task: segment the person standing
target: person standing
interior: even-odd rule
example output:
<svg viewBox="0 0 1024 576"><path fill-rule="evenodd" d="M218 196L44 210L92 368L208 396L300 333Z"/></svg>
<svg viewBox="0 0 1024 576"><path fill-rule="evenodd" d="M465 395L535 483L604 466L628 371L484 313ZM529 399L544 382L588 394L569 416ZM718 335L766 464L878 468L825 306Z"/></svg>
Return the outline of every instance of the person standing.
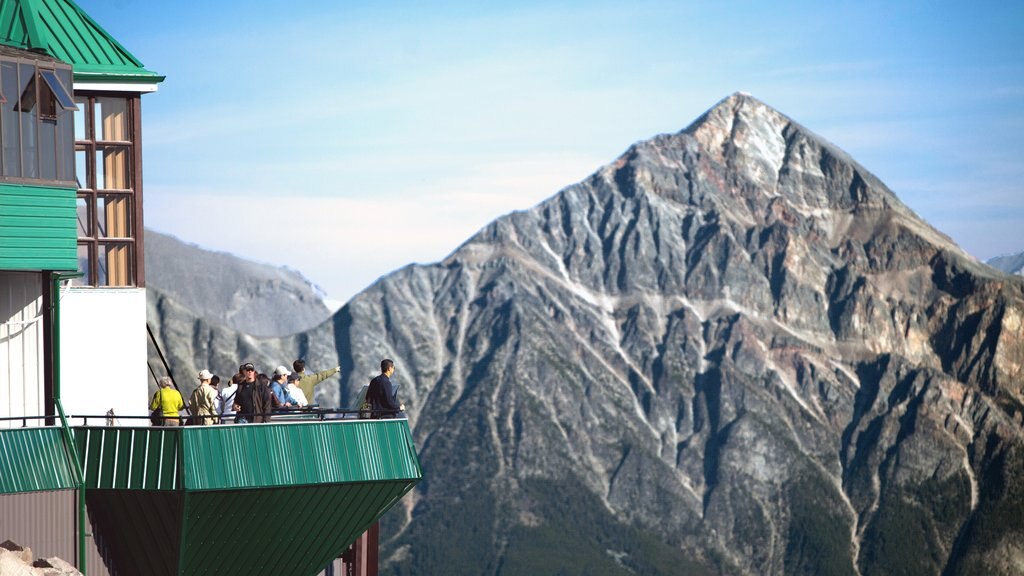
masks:
<svg viewBox="0 0 1024 576"><path fill-rule="evenodd" d="M288 391L287 386L287 379L292 373L283 365L276 368L270 388L279 403L281 408L286 409L298 408L298 404Z"/></svg>
<svg viewBox="0 0 1024 576"><path fill-rule="evenodd" d="M234 406L235 404L235 398L239 383L242 378L237 374L232 376L228 386L221 390L220 395L220 424L226 424L231 423L235 414Z"/></svg>
<svg viewBox="0 0 1024 576"><path fill-rule="evenodd" d="M257 380L257 374L253 363L246 363L241 366L240 371L244 376L236 393L234 408L237 413L235 423L246 423L251 422L260 423L269 421L273 403L273 396L268 386L260 384Z"/></svg>
<svg viewBox="0 0 1024 576"><path fill-rule="evenodd" d="M209 370L204 369L197 375L200 383L190 396L189 405L192 414L194 418L193 421L199 425L209 426L216 423L217 409L217 391L212 387L211 382L213 375Z"/></svg>
<svg viewBox="0 0 1024 576"><path fill-rule="evenodd" d="M300 408L306 407L309 403L302 389L297 386L302 377L294 373L288 377L288 383L286 389L287 391L295 401Z"/></svg>
<svg viewBox="0 0 1024 576"><path fill-rule="evenodd" d="M376 418L397 418L400 412L404 412L405 406L397 400L397 391L389 378L395 373L394 362L390 359L385 359L381 361L381 374L371 380L367 392L367 398L370 402Z"/></svg>
<svg viewBox="0 0 1024 576"><path fill-rule="evenodd" d="M312 373L306 371L305 361L302 359L298 359L293 362L294 375L297 375L296 386L301 389L304 397L308 400L314 399L314 387L321 382L339 372L340 372L340 365L324 371Z"/></svg>
<svg viewBox="0 0 1024 576"><path fill-rule="evenodd" d="M235 423L248 423L253 421L255 411L254 400L256 385L256 374L254 365L249 362L240 366L238 375L240 379L235 397L233 408L236 413Z"/></svg>
<svg viewBox="0 0 1024 576"><path fill-rule="evenodd" d="M150 409L155 410L160 409L163 417L161 426L177 426L181 425L179 414L180 410L184 409L184 402L182 396L176 389L172 388L173 382L169 376L165 376L160 378L158 382L160 387L150 404Z"/></svg>

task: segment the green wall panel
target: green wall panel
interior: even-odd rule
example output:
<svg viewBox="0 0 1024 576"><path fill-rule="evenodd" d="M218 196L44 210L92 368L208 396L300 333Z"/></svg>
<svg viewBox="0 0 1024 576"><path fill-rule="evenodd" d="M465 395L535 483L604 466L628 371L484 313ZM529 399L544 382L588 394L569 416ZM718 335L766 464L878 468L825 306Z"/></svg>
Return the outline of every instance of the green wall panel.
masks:
<svg viewBox="0 0 1024 576"><path fill-rule="evenodd" d="M123 574L235 575L262 574L313 576L331 562L420 481L422 474L406 420L400 420L343 421L167 428L75 427L75 440L83 461L90 519L108 568Z"/></svg>
<svg viewBox="0 0 1024 576"><path fill-rule="evenodd" d="M15 493L54 490L73 489L78 487L71 457L65 447L60 428L50 427L0 430L0 493Z"/></svg>
<svg viewBox="0 0 1024 576"><path fill-rule="evenodd" d="M324 422L204 427L186 427L183 431L184 483L187 490L210 490L237 487L262 487L306 484L419 479L422 474L406 420L337 420Z"/></svg>
<svg viewBox="0 0 1024 576"><path fill-rule="evenodd" d="M13 270L49 270L68 271L77 269L77 248L76 193L75 189L0 184L0 261L0 269Z"/></svg>
<svg viewBox="0 0 1024 576"><path fill-rule="evenodd" d="M181 488L181 480L179 450L181 429L156 427L139 428L117 427L113 428L97 427L76 427L73 432L82 464L86 487L94 489L157 490L177 490Z"/></svg>
<svg viewBox="0 0 1024 576"><path fill-rule="evenodd" d="M311 576L319 572L362 534L392 505L412 487L414 483L381 482L373 483L186 493L184 534L182 538L180 574L199 575L234 575L263 574ZM256 551L227 557L223 550Z"/></svg>

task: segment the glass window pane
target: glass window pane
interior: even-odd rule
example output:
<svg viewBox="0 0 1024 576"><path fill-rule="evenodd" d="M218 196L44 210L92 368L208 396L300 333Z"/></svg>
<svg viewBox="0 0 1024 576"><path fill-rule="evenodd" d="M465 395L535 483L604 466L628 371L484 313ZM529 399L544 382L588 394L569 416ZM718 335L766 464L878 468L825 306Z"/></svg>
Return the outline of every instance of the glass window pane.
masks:
<svg viewBox="0 0 1024 576"><path fill-rule="evenodd" d="M95 128L98 140L111 141L130 141L128 126L127 99L111 97L97 97L96 104Z"/></svg>
<svg viewBox="0 0 1024 576"><path fill-rule="evenodd" d="M132 284L131 249L130 244L116 243L100 244L101 257L99 263L100 271L97 285L114 286L128 286Z"/></svg>
<svg viewBox="0 0 1024 576"><path fill-rule="evenodd" d="M58 124L58 139L57 146L59 166L58 180L67 181L73 180L76 176L75 167L75 162L73 124L72 112L62 112Z"/></svg>
<svg viewBox="0 0 1024 576"><path fill-rule="evenodd" d="M131 238L131 198L125 195L98 195L97 200L97 216L98 238Z"/></svg>
<svg viewBox="0 0 1024 576"><path fill-rule="evenodd" d="M58 155L56 146L57 142L56 131L57 133L57 121L44 120L40 122L38 127L39 135L40 177L45 180L57 180L57 169Z"/></svg>
<svg viewBox="0 0 1024 576"><path fill-rule="evenodd" d="M106 146L97 148L95 157L96 165L96 185L98 189L122 190L130 188L129 159L129 149L125 146Z"/></svg>
<svg viewBox="0 0 1024 576"><path fill-rule="evenodd" d="M66 110L70 110L75 108L75 103L72 97L57 77L56 72L51 70L43 70L38 72L48 86L53 96L56 100L57 104Z"/></svg>
<svg viewBox="0 0 1024 576"><path fill-rule="evenodd" d="M83 277L72 279L72 285L91 285L90 266L89 267L91 249L91 245L87 244L79 244L77 247L78 271L84 273Z"/></svg>
<svg viewBox="0 0 1024 576"><path fill-rule="evenodd" d="M76 201L76 208L78 232L78 237L87 237L91 236L91 230L89 214L88 198L79 196Z"/></svg>
<svg viewBox="0 0 1024 576"><path fill-rule="evenodd" d="M84 97L78 97L74 99L79 109L74 112L74 136L76 140L87 140L87 135L85 131L86 123L85 117L88 104L88 99Z"/></svg>
<svg viewBox="0 0 1024 576"><path fill-rule="evenodd" d="M79 189L86 189L90 187L87 177L87 161L88 157L86 151L84 148L76 148L75 153L75 163L76 177Z"/></svg>
<svg viewBox="0 0 1024 576"><path fill-rule="evenodd" d="M0 105L0 112L3 116L2 120L3 140L3 175L11 177L21 177L21 160L19 130L20 114L14 110L18 100L18 80L16 64L9 62L1 62L0 67L0 80L8 93L12 94L7 103Z"/></svg>
<svg viewBox="0 0 1024 576"><path fill-rule="evenodd" d="M21 122L22 170L22 176L26 178L38 178L37 138L36 129L37 118L36 101L37 92L35 78L35 65L21 64L19 75L19 92L21 96L18 108Z"/></svg>
<svg viewBox="0 0 1024 576"><path fill-rule="evenodd" d="M108 277L108 264L107 260L104 256L104 248L101 244L99 248L100 255L97 262L97 271L95 285L98 286L104 286L108 285L107 281Z"/></svg>

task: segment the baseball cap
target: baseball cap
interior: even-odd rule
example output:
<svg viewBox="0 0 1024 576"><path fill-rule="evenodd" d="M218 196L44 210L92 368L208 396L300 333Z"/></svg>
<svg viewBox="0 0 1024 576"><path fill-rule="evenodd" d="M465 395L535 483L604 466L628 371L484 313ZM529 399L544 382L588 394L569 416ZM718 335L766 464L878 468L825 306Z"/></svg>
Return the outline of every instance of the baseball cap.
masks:
<svg viewBox="0 0 1024 576"><path fill-rule="evenodd" d="M203 369L205 370L200 371L197 377L201 380L208 380L212 379L213 375L209 370Z"/></svg>
<svg viewBox="0 0 1024 576"><path fill-rule="evenodd" d="M281 365L276 368L274 372L275 376L290 375L291 373L285 366Z"/></svg>
<svg viewBox="0 0 1024 576"><path fill-rule="evenodd" d="M242 365L241 365L239 370L242 371L251 370L255 371L255 366L251 363L246 363Z"/></svg>
<svg viewBox="0 0 1024 576"><path fill-rule="evenodd" d="M289 375L288 380L290 382L297 382L301 380L301 376L295 373Z"/></svg>

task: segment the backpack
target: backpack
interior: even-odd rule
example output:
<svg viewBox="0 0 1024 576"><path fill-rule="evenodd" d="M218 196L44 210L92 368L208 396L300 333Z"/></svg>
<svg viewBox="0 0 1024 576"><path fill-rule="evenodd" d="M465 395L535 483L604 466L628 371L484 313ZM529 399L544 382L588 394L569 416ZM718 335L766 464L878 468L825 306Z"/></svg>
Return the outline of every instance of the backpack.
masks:
<svg viewBox="0 0 1024 576"><path fill-rule="evenodd" d="M369 386L364 386L361 390L357 398L357 404L359 411L358 417L361 419L369 419L373 417L373 406L368 393Z"/></svg>
<svg viewBox="0 0 1024 576"><path fill-rule="evenodd" d="M150 415L150 421L153 426L161 426L163 423L163 418L162 409L158 398L160 394L159 389L154 395L153 399L150 404L157 403L157 408L151 410Z"/></svg>

